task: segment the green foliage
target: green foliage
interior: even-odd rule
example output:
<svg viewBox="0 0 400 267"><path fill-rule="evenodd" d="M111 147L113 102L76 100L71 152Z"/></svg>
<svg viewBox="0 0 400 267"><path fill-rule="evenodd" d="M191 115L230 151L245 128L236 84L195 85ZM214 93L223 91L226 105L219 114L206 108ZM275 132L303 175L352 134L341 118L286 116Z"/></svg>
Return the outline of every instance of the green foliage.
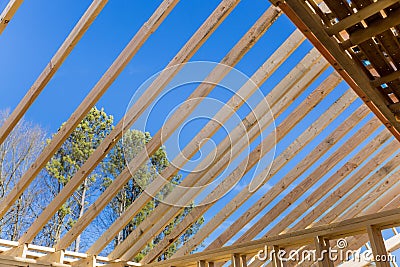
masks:
<svg viewBox="0 0 400 267"><path fill-rule="evenodd" d="M71 134L47 164L45 168L46 183L49 187L53 196L59 193L89 157L104 138L112 129L113 117L106 114L103 109L100 110L94 107ZM85 208L86 200L89 196L91 191L87 189L92 187L98 177L96 169L86 178L83 184L79 187L71 198L64 203L57 213L47 225L40 236L37 242L51 247L58 240L63 232L71 228L78 218L82 215ZM79 248L79 237L75 245L77 251Z"/></svg>
<svg viewBox="0 0 400 267"><path fill-rule="evenodd" d="M128 162L135 158L151 139L150 134L135 130L128 130L112 149L98 167L94 169L74 194L62 206L37 238L36 243L48 246L53 246L64 232L68 231L83 214L91 195L96 193L96 190L104 191L126 167ZM68 138L46 166L45 171L46 183L54 196L60 192L113 128L113 117L108 115L102 110L93 108ZM143 192L143 188L157 177L169 164L165 148L161 147L149 159L132 177L119 193L115 196L106 209L108 216L102 219L106 223L98 230L103 231L127 209ZM173 189L173 184L178 184L181 180L181 175L176 175L172 180L172 184L166 185L159 194L158 198L150 201L114 239L111 249L122 242L147 216L153 212L159 203L157 199L161 199ZM148 245L136 256L135 260L139 260L177 225L191 210L193 206L185 209L152 240L149 240ZM168 249L161 257L168 258L183 242L195 233L203 222L201 218L175 242ZM79 251L80 236L75 243L75 250Z"/></svg>
<svg viewBox="0 0 400 267"><path fill-rule="evenodd" d="M149 159L149 161L138 170L124 187L112 201L109 206L113 220L120 216L143 192L143 188L158 176L156 175L162 172L169 164L166 151L164 147L160 147ZM107 161L103 162L102 167L103 174L106 178L103 185L105 189L121 172L125 167L127 162L131 161L144 147L151 139L150 134L135 130L129 130L124 135L123 140L120 140L108 155ZM173 184L178 184L181 180L181 176L177 175L171 180L171 184L166 185L161 191L158 196L147 204L118 235L114 240L114 247L121 243L147 216L153 212L159 203L158 199L161 199L173 190ZM135 257L134 261L139 261L163 238L170 233L175 226L192 210L192 206L185 209L157 235L154 239L149 241L146 247ZM196 233L203 222L203 218L201 218L176 241L168 249L160 258L167 258L171 256L183 242Z"/></svg>

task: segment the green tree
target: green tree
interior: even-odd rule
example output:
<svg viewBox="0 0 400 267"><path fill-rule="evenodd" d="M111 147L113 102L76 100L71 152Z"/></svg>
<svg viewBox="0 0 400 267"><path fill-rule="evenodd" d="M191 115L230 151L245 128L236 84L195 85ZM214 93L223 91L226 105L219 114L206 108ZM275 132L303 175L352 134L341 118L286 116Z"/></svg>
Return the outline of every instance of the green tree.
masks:
<svg viewBox="0 0 400 267"><path fill-rule="evenodd" d="M47 164L45 168L45 172L46 182L52 196L57 195L89 157L104 138L112 129L113 117L106 114L103 109L99 110L94 106L87 115L67 139ZM57 212L50 222L46 226L38 237L37 242L43 245L52 246L60 237L62 233L70 229L77 220L83 215L87 202L88 197L90 197L91 192L95 191L95 182L98 177L97 170L94 170L84 181L82 185L75 191L72 197L67 200ZM80 235L74 243L74 250L79 252L80 240Z"/></svg>
<svg viewBox="0 0 400 267"><path fill-rule="evenodd" d="M169 165L166 151L164 147L160 147L149 159L149 161L140 168L118 194L111 202L108 207L109 216L114 220L122 214L143 192L143 186L149 183L157 177L157 173L159 173ZM135 130L129 130L124 135L123 140L120 140L110 152L106 161L103 162L102 169L104 177L107 177L103 185L105 189L121 172L126 167L126 163L133 159L144 147L151 139L150 134ZM159 202L158 199L166 195L173 189L173 185L166 185L163 189L159 196L148 203L115 238L112 247L119 245L157 206ZM149 240L148 245L135 257L135 261L139 261L164 237L190 212L194 205L186 208L168 225L163 229L161 233L152 240ZM204 222L202 217L192 227L186 231L182 237L171 245L165 253L160 257L164 259L170 257L184 241L197 232L200 226ZM172 184L178 184L181 180L181 175L176 175L172 180Z"/></svg>

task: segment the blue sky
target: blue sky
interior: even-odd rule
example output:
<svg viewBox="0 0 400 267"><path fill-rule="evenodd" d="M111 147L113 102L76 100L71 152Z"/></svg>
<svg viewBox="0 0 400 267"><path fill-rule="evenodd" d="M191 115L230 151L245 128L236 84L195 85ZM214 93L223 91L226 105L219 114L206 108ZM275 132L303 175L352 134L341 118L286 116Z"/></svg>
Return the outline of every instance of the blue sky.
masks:
<svg viewBox="0 0 400 267"><path fill-rule="evenodd" d="M144 0L120 0L109 2L39 97L26 114L26 119L38 123L48 130L50 137L75 109L128 42L161 2ZM34 81L89 5L91 1L41 0L26 0L0 38L0 94L0 109L14 108ZM103 107L108 114L113 114L116 123L122 118L131 98L141 85L153 75L162 70L220 2L218 1L187 0L180 2L158 29L148 40L98 103L97 107ZM265 0L243 0L190 61L208 61L219 62L259 17L270 4ZM282 15L278 20L236 67L244 75L251 76L257 69L296 28ZM349 87L342 83L277 145L278 155ZM154 135L164 122L167 114L174 109L176 103L182 102L197 85L182 87L160 104L145 129ZM342 121L361 104L358 100L279 172L265 188L268 188L293 167ZM260 89L265 96L302 58L312 48L308 42L304 42L295 52ZM328 69L276 120L277 125L314 89L331 73L333 69ZM207 120L198 120L182 131L182 135L179 143L182 147L187 144ZM229 226L229 222L239 217L261 194L257 193L230 217L224 227ZM222 87L217 87L209 96L223 102L233 95ZM206 221L235 195L235 190L219 202L205 215ZM296 184L303 179L328 156L324 156L296 181ZM238 118L243 118L250 110L246 106L237 111ZM221 129L214 137L217 143L227 135ZM357 127L330 151L335 150L356 131ZM324 177L326 178L349 159L350 155ZM231 171L246 154L242 154L227 172ZM247 182L256 171L252 170L244 179L243 183ZM220 228L209 237L208 242L224 229ZM0 9L4 8L8 1L0 0ZM167 147L173 156L177 147ZM250 147L254 148L259 142L259 138ZM264 213L274 205L275 201L265 209ZM213 148L206 146L204 153ZM272 130L268 128L265 136ZM283 193L277 200L282 199ZM230 122L232 127L236 123Z"/></svg>

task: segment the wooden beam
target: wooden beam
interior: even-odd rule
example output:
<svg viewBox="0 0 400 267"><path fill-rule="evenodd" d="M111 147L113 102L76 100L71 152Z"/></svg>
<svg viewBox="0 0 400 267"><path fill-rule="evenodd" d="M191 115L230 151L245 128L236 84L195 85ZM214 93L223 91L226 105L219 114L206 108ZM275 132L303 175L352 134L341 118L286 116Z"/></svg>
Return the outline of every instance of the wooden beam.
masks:
<svg viewBox="0 0 400 267"><path fill-rule="evenodd" d="M279 250L280 250L279 246L274 245L273 247L272 260L272 266L275 267L283 267L282 264L282 262L278 255L279 255Z"/></svg>
<svg viewBox="0 0 400 267"><path fill-rule="evenodd" d="M370 225L371 226L367 226L367 230L371 246L372 251L374 255L374 261L377 267L390 267L390 263L386 260L381 260L382 258L387 259L388 254L385 247L384 241L381 230L380 228L376 226Z"/></svg>
<svg viewBox="0 0 400 267"><path fill-rule="evenodd" d="M27 251L28 247L28 244L21 244L17 246L1 253L1 255L14 256L12 257L26 258Z"/></svg>
<svg viewBox="0 0 400 267"><path fill-rule="evenodd" d="M6 7L5 8L0 15L0 36L4 30L9 23L20 6L23 2L23 0L10 0ZM1 141L0 144L2 143Z"/></svg>
<svg viewBox="0 0 400 267"><path fill-rule="evenodd" d="M49 253L44 256L40 257L39 260L42 261L53 263L64 263L65 250L60 250L52 253Z"/></svg>
<svg viewBox="0 0 400 267"><path fill-rule="evenodd" d="M332 189L345 179L347 178L349 174L359 166L375 151L392 136L390 134L388 131L384 131L376 137L363 148L352 158L348 161L338 170L332 175L323 183L306 198L299 204L286 216L284 220L280 220L273 228L266 233L266 236L276 235L280 233L285 230L285 229L302 215L306 213L308 209L316 203L323 197Z"/></svg>
<svg viewBox="0 0 400 267"><path fill-rule="evenodd" d="M96 256L87 256L89 257L71 263L71 266L84 267L96 267Z"/></svg>
<svg viewBox="0 0 400 267"><path fill-rule="evenodd" d="M231 263L232 267L241 267L241 259L239 254L232 254L231 259Z"/></svg>
<svg viewBox="0 0 400 267"><path fill-rule="evenodd" d="M208 95L215 87L231 70L225 66L235 66L240 60L264 34L277 18L280 12L276 7L269 7L250 29L238 42L222 60L220 65L217 65L207 77L205 80L206 82L199 85L188 98L191 101L187 101L181 105L164 125L163 129L159 130L140 152L130 162L128 168L125 169L122 174L117 177L88 209L85 213L64 236L55 246L59 249L68 247L73 241L85 228L102 210L128 181L131 177L130 173L135 173L148 159L148 155L152 155L162 144L162 138L167 139L191 113L200 103L204 97Z"/></svg>
<svg viewBox="0 0 400 267"><path fill-rule="evenodd" d="M28 240L30 243L36 235L61 206L81 184L84 180L104 157L122 136L123 130L131 125L144 111L151 102L164 88L174 76L179 69L171 72L162 72L160 76L153 82L143 95L128 112L126 117L121 120L113 130L96 149L56 197L51 202L34 222L25 234L21 237L20 241ZM187 62L191 57L202 45L210 36L239 2L238 0L224 0L202 25L170 62L165 69L171 69L170 67ZM133 50L135 51L139 48L134 45L138 42L143 44L144 40L137 40L143 34L140 30L138 33L113 65L117 66L123 64L117 61L125 60L129 56L128 51ZM157 22L153 22L157 17L157 16L144 25L152 25ZM157 14L162 13L164 8L159 7ZM123 175L130 175L128 171L124 171ZM102 77L107 77L107 73ZM104 81L98 84L106 83ZM152 27L148 28L153 31Z"/></svg>
<svg viewBox="0 0 400 267"><path fill-rule="evenodd" d="M0 266L9 267L71 267L71 265L67 264L51 263L41 262L34 259L23 258L19 257L15 257L0 255Z"/></svg>
<svg viewBox="0 0 400 267"><path fill-rule="evenodd" d="M374 88L386 83L390 82L397 79L400 79L400 70L393 72L392 73L382 77L378 77L371 81L371 86L374 87Z"/></svg>
<svg viewBox="0 0 400 267"><path fill-rule="evenodd" d="M34 83L33 84L24 97L3 124L0 129L0 144L2 144L8 135L33 103L51 79L87 30L109 0L97 0L92 2L92 3L83 15L60 47ZM15 5L22 3L22 0L11 0L9 6L12 2ZM0 23L0 35L1 33L1 25L5 25Z"/></svg>
<svg viewBox="0 0 400 267"><path fill-rule="evenodd" d="M263 84L270 76L302 42L304 38L300 32L295 31L288 39L285 43L286 44L285 49L278 49L257 71L236 93L224 106L190 142L176 158L172 162L160 175L168 180L170 176L176 172L191 156L195 152L200 149L199 145L200 141L210 137L228 120L235 110L239 109L244 103L253 93L255 89ZM141 209L130 206L124 214L116 220L88 250L89 253L98 253L110 242L112 237L116 235L137 213ZM260 113L260 117L266 115ZM186 155L182 159L182 155ZM216 157L214 161L218 160Z"/></svg>
<svg viewBox="0 0 400 267"><path fill-rule="evenodd" d="M319 59L318 53L315 50L311 52L271 91L266 97L272 111L275 116L279 116L284 110L293 100L298 95L306 88L306 84L313 80L320 71L321 67L316 66L315 71L307 69L306 63L313 65L317 59ZM262 118L259 122L262 129L271 123L271 121L265 124L262 122L270 117L263 110L264 114L260 112L260 108L264 109L264 105L262 104L256 107L253 114L249 114L244 120L244 125L252 125L256 124L255 119ZM162 251L168 247L169 242L162 240L144 259L145 263L155 259ZM168 240L174 240L193 222L185 218L184 222L180 223L177 228L174 228L173 232L168 236ZM227 139L218 144L217 152L223 150L223 144L226 143L229 147L229 140ZM236 143L236 138L244 135L239 133L240 134L230 134L233 143ZM307 82L302 82L304 86L294 86L303 79ZM184 180L191 179L192 175L191 174ZM199 209L195 208L198 214ZM233 155L240 154L235 152ZM195 214L191 211L191 215ZM196 216L192 218L195 220Z"/></svg>
<svg viewBox="0 0 400 267"><path fill-rule="evenodd" d="M275 159L272 168L261 172L258 176L265 178L263 185L272 177L291 159L316 136L323 130L325 126L331 122L335 117L339 115L342 107L350 103L344 104L350 96L348 95L343 97L343 101L338 101L330 108L315 122L302 133L293 143L297 145L292 145ZM228 240L240 230L266 206L273 200L280 190L284 190L290 183L287 179L282 178L282 182L277 190L272 190L273 194L269 191L263 196L237 220L208 246L207 249L210 249L223 246ZM191 245L192 241L190 240L184 245L186 254L204 239L213 231L240 206L253 195L254 192L250 192L247 187L241 191L226 205L205 225L199 231L194 238L197 242ZM320 146L314 151L317 153L310 153L310 155L321 155L330 147L334 145L339 138L329 138L333 142L327 143L326 149ZM339 126L337 132L343 135L347 132L346 127ZM299 109L294 111L292 115L301 110L301 105L308 105L303 102L299 107ZM329 81L325 84L335 87L335 84ZM288 123L284 120L279 127ZM297 177L294 173L287 177ZM288 119L293 117L289 114ZM314 97L311 94L309 98Z"/></svg>
<svg viewBox="0 0 400 267"><path fill-rule="evenodd" d="M316 254L318 258L318 266L321 267L332 267L334 266L332 261L333 260L329 259L329 253L327 253L329 250L330 249L329 240L325 239L325 238L320 236L316 236L314 239L314 243L316 248Z"/></svg>
<svg viewBox="0 0 400 267"><path fill-rule="evenodd" d="M271 134L264 139L260 145L252 151L248 158L241 162L235 170L225 178L223 182L216 187L201 203L203 213L211 206L206 206L204 205L217 199L224 194L237 183L238 180L254 166L263 155L272 149L276 137L278 143L307 113L327 94L335 87L335 78L339 78L332 74L324 83L325 86L320 86L293 112L291 114L289 118L277 128L276 134ZM129 250L128 258L133 256L137 252L140 247L137 242L133 245L131 240L132 247ZM156 224L152 229L162 229L162 226ZM148 236L142 235L140 239L145 240L149 238ZM172 214L167 217L171 220L176 214ZM199 181L198 185L204 184L204 182ZM190 199L191 199L196 195L192 195ZM141 232L143 232L143 228L141 228ZM178 194L176 196L183 196ZM142 246L146 244L141 243ZM135 246L137 250L134 250Z"/></svg>
<svg viewBox="0 0 400 267"><path fill-rule="evenodd" d="M367 194L349 210L344 214L339 217L339 218L335 220L338 221L356 217L357 214L359 214L373 202L380 198L389 189L400 180L400 174L399 172L395 172L390 176L374 190L368 194ZM388 199L387 202L391 202Z"/></svg>
<svg viewBox="0 0 400 267"><path fill-rule="evenodd" d="M375 2L359 10L354 14L351 15L341 20L337 23L327 28L326 31L330 36L337 34L342 31L356 24L369 17L390 6L394 4L398 3L398 0L382 0Z"/></svg>
<svg viewBox="0 0 400 267"><path fill-rule="evenodd" d="M152 16L133 38L91 91L67 121L61 128L31 166L14 187L2 201L0 204L0 217L3 217L8 210L29 185L67 138L95 104L106 91L111 84L117 77L149 36L158 26L178 2L178 0L165 0ZM35 237L30 235L26 240L29 242ZM21 243L25 243L23 238Z"/></svg>
<svg viewBox="0 0 400 267"><path fill-rule="evenodd" d="M400 154L398 154L378 170L370 177L369 177L367 181L363 183L354 191L346 197L346 201L342 201L339 205L336 206L327 213L318 222L318 224L322 224L329 223L333 221L348 208L353 204L364 194L365 194L383 179L386 177L399 166L400 160ZM343 192L339 193L342 197L344 196Z"/></svg>
<svg viewBox="0 0 400 267"><path fill-rule="evenodd" d="M324 212L327 208L332 206L338 201L349 191L357 184L361 181L374 170L378 167L398 149L398 146L395 147L391 146L387 146L365 164L363 168L359 169L353 176L336 189L319 205L313 208L312 212L309 213L296 223L292 228L292 230L297 230L306 228L308 226Z"/></svg>
<svg viewBox="0 0 400 267"><path fill-rule="evenodd" d="M272 237L265 238L254 241L250 241L236 245L228 246L222 248L201 252L178 258L142 265L146 267L177 266L186 266L186 265L200 260L221 261L225 259L229 259L233 253L250 255L256 253L266 245L272 246L273 244L278 245L281 247L288 247L291 245L300 245L313 242L315 236L320 236L332 240L346 236L355 235L366 233L366 227L369 225L374 225L382 229L386 229L400 224L400 209L395 209L393 210L385 211L340 222L307 229Z"/></svg>
<svg viewBox="0 0 400 267"><path fill-rule="evenodd" d="M314 184L346 156L350 153L374 131L380 126L379 121L376 119L371 121L362 128L353 136L344 143L342 147L334 152L305 179L301 182L290 192L269 211L261 218L248 230L235 242L242 242L246 240L250 240L266 227L287 208L298 199ZM285 183L278 182L278 187Z"/></svg>
<svg viewBox="0 0 400 267"><path fill-rule="evenodd" d="M343 42L341 45L345 50L355 45L361 44L363 42L399 24L400 24L400 10L398 10L393 12L387 17L381 20L371 23L368 27L364 29L360 29L356 31L351 34L349 39Z"/></svg>
<svg viewBox="0 0 400 267"><path fill-rule="evenodd" d="M340 74L343 78L350 86L361 98L365 103L376 115L398 140L400 140L400 123L396 121L393 114L387 106L382 96L378 93L376 89L371 86L368 77L354 63L345 53L339 45L336 40L333 39L326 33L317 17L306 7L302 1L298 0L289 0L284 2L279 2L279 6L292 21L307 37L311 42Z"/></svg>
<svg viewBox="0 0 400 267"><path fill-rule="evenodd" d="M269 190L242 215L239 220L237 220L214 240L206 249L213 249L222 246L231 238L272 201L277 196L287 188L293 180L297 179L300 175L333 146L351 129L350 125L359 121L366 116L367 112L354 112L345 122L338 126L336 130L327 137L314 149L308 155L303 161L294 168ZM307 142L302 141L304 133L293 143L299 144L299 146L292 146L276 158L275 165L271 170L270 176L275 175L286 163L286 159L290 160L293 157L302 149L302 144L306 145ZM239 193L235 200L234 204L241 199L243 193ZM314 125L306 130L305 133L312 129ZM327 119L324 115L321 120ZM213 222L214 225L219 223ZM222 209L221 211L227 212Z"/></svg>

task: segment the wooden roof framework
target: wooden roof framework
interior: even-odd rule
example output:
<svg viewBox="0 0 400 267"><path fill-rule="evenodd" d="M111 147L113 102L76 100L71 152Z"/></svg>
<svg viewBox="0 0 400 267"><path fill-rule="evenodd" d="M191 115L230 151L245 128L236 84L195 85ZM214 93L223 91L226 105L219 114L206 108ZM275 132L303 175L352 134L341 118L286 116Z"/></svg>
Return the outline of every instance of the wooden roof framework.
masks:
<svg viewBox="0 0 400 267"><path fill-rule="evenodd" d="M15 266L95 266L102 264L109 266L217 266L230 260L232 266L283 266L279 261L264 263L252 257L263 247L307 249L315 247L320 250L330 245L327 241L345 237L352 246L347 249L358 249L369 241L374 254L386 254L400 248L400 237L397 233L385 242L380 231L400 225L399 166L400 106L400 2L395 0L307 1L300 0L272 1L263 14L222 60L222 64L234 67L268 30L281 14L285 13L298 28L265 62L251 77L252 82L245 83L237 92L215 116L215 121L226 122L241 105L296 51L306 37L315 46L265 97L275 119L284 113L290 105L324 74L331 65L335 69L288 115L277 125L276 132L265 137L260 143L202 202L206 203L233 185L255 166L260 158L271 150L275 141L279 143L320 103L344 80L352 87L345 92L276 157L272 166L259 174L265 185L338 117L342 118L340 124L333 130L307 155L266 192L243 214L200 253L189 254L254 194L244 188L174 254L171 259L161 262L154 261L199 218L213 205L198 206L138 264L130 261L179 213L182 208L161 203L129 236L106 257L98 256L119 232L152 198L143 193L97 240L85 254L66 251L73 242L98 215L131 177L130 171L138 170L146 159L146 153L154 153L162 144L162 138L168 138L193 111L201 101L197 100L180 107L166 123L167 132L157 132L143 150L87 210L84 215L59 241L54 248L39 247L31 244L36 235L107 154L125 132L141 115L181 69L169 67L188 62L238 4L240 0L223 0L181 49L112 131L18 241L1 241L0 265ZM29 185L83 118L107 90L145 42L180 1L164 0L115 60L14 188L0 203L0 217L4 215ZM25 96L0 129L0 143L2 143L57 71L108 1L94 0ZM183 186L197 186L213 180L228 166L230 143L235 156L248 146L243 136L247 133L253 142L273 121L262 103L243 119L244 128L238 126L230 134L231 142L227 138L218 144L213 165L204 172L189 174L182 182ZM198 142L214 135L221 126L211 120L182 151L191 158L199 149ZM12 0L0 16L0 35L23 1ZM189 191L184 194L175 188L167 197L169 201L187 204L200 193L199 189ZM177 156L172 164L160 174L170 180L188 160L182 156ZM203 82L192 93L188 99L197 99L207 96L215 87ZM225 68L216 66L206 79L219 83L228 73ZM157 178L146 190L155 194L165 185L166 181ZM352 105L357 105L358 95L364 102L346 119L339 116ZM284 215L276 225L271 223L302 197L306 196L293 210ZM325 155L325 159L300 182L294 183ZM240 231L259 214L264 214L246 232ZM252 240L270 226L264 239ZM225 245L238 233L242 235L230 246ZM331 170L343 160L347 161L331 175ZM318 266L334 266L332 262L325 260ZM361 125L356 133L348 137L348 132ZM262 213L274 200L278 200L266 213ZM315 190L308 197L305 192L316 186ZM358 152L349 159L345 158L358 148ZM390 266L383 262L376 262L377 266ZM207 157L199 166L208 162Z"/></svg>

